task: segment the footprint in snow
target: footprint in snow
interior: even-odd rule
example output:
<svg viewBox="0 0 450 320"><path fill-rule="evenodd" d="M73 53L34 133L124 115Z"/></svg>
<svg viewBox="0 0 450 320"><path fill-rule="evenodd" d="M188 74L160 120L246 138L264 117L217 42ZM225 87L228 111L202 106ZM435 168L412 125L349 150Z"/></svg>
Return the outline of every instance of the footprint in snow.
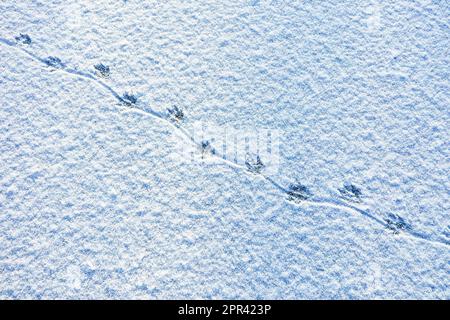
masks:
<svg viewBox="0 0 450 320"><path fill-rule="evenodd" d="M288 188L287 195L288 193L288 201L299 202L309 199L312 195L312 194L309 189L309 188L299 183L295 183L297 184L290 184Z"/></svg>
<svg viewBox="0 0 450 320"><path fill-rule="evenodd" d="M20 35L15 37L15 41L19 44L21 44L30 45L32 42L31 37L29 35L20 33Z"/></svg>
<svg viewBox="0 0 450 320"><path fill-rule="evenodd" d="M353 184L349 183L345 183L342 188L337 189L340 193L342 198L354 202L361 202L362 193L361 189Z"/></svg>
<svg viewBox="0 0 450 320"><path fill-rule="evenodd" d="M97 73L98 74L102 77L109 77L110 73L110 67L101 63L99 64L94 65L94 67Z"/></svg>
<svg viewBox="0 0 450 320"><path fill-rule="evenodd" d="M64 68L65 65L64 64L58 57L50 56L45 59L44 58L44 62L47 66L55 68L60 69Z"/></svg>

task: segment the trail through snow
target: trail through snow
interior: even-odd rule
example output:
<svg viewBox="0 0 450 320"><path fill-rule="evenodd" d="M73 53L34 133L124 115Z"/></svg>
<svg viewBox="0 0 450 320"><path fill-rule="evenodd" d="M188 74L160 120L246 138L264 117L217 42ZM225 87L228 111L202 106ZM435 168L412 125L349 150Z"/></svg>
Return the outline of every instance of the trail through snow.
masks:
<svg viewBox="0 0 450 320"><path fill-rule="evenodd" d="M108 92L116 98L118 102L122 104L127 111L140 112L157 119L180 133L186 141L193 144L201 150L202 145L202 141L197 141L178 123L172 121L165 115L137 102L137 105L129 105L118 92L102 80L95 76L95 74L74 69L64 65L57 67L48 66L46 59L36 55L16 42L0 37L0 43L20 51L26 54L34 60L49 67L53 70L60 71L73 76L82 78L91 81ZM388 228L388 223L384 220L371 213L367 208L362 208L337 199L312 197L312 198L298 202L289 202L296 206L319 206L333 208L340 210L344 210L355 214L359 214L367 218L383 227ZM419 240L429 242L430 244L442 246L450 246L450 240L448 240L423 233L418 231L407 228L401 230L401 233ZM249 175L254 176L255 174L248 171L246 167L223 158L210 151L209 155L231 167ZM277 189L285 197L289 190L270 177L261 173L257 174ZM311 99L321 94L320 93L313 96Z"/></svg>

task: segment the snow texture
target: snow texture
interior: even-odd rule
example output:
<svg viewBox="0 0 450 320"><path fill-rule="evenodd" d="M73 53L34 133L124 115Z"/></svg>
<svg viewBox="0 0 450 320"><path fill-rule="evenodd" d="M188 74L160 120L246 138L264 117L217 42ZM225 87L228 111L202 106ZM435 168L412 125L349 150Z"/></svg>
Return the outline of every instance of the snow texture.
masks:
<svg viewBox="0 0 450 320"><path fill-rule="evenodd" d="M450 299L450 143L450 67L450 3L446 0L346 1L338 0L314 1L248 1L29 0L23 1L1 0L0 11L0 299L167 299L171 298L282 299L332 299L393 298ZM279 166L269 172L266 158L248 158L244 164L220 157L212 140L199 140L195 135L198 122L214 128L263 129L279 132ZM189 146L196 161L186 161L175 151Z"/></svg>

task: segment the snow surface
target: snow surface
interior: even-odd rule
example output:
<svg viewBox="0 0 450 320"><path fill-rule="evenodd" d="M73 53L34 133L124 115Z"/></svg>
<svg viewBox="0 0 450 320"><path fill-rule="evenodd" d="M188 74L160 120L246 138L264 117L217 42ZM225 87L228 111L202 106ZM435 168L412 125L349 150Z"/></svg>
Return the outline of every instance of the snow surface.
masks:
<svg viewBox="0 0 450 320"><path fill-rule="evenodd" d="M397 1L247 1L29 0L25 1L0 0L0 299L107 298L160 299L177 298L294 299L427 298L450 299L450 209L449 152L450 4L447 0ZM245 166L201 149L201 141L194 137L198 122L214 128L266 129L281 133L278 170L252 172ZM304 199L289 197L289 185L297 183L308 188ZM166 110L177 105L186 116L181 122L169 119ZM173 150L190 145L196 161L186 161ZM361 189L361 197L352 197L342 189L346 183ZM101 62L110 67L110 76L102 77L93 67ZM136 105L123 100L126 92L139 98ZM29 35L31 43L18 38L20 34Z"/></svg>

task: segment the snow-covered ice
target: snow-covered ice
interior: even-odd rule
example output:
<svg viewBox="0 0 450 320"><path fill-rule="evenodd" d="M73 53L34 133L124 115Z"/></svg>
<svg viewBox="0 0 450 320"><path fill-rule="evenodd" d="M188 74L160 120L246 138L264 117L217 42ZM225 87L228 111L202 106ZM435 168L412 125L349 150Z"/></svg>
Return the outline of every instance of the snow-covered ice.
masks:
<svg viewBox="0 0 450 320"><path fill-rule="evenodd" d="M23 1L1 0L0 13L0 299L122 299L217 298L234 299L323 299L400 298L450 299L450 79L450 4L447 0L353 1L262 1L177 0L161 1L115 0L29 0ZM247 137L268 131L270 142L253 143ZM230 146L246 144L248 148L239 153ZM270 151L256 156L269 143Z"/></svg>

